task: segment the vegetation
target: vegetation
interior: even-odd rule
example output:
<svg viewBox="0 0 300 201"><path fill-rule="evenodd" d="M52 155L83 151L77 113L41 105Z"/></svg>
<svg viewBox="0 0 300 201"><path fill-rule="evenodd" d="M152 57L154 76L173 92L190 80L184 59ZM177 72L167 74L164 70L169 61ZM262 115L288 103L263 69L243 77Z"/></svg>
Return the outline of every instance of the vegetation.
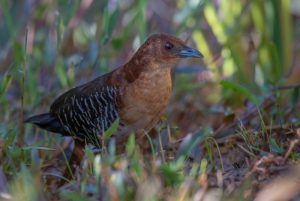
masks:
<svg viewBox="0 0 300 201"><path fill-rule="evenodd" d="M149 1L145 0L99 1L86 0L62 1L34 1L0 0L0 167L0 200L208 200L280 200L299 199L299 187L292 178L299 178L300 137L299 94L300 90L299 79L300 75L299 44L300 5L297 0L228 0L224 1L202 0L179 0ZM56 182L62 178L61 174L68 165L67 160L72 149L72 140L23 124L24 118L40 112L47 111L52 101L65 90L83 83L109 71L128 60L148 35L157 32L168 32L187 40L191 45L196 47L205 55L204 60L186 60L179 64L174 72L174 84L173 97L166 113L158 127L160 137L151 140L152 150L145 154L137 144L133 134L126 143L126 153L116 154L116 144L112 143L99 154L94 154L88 147L82 165L75 173L76 179L59 188Z"/></svg>

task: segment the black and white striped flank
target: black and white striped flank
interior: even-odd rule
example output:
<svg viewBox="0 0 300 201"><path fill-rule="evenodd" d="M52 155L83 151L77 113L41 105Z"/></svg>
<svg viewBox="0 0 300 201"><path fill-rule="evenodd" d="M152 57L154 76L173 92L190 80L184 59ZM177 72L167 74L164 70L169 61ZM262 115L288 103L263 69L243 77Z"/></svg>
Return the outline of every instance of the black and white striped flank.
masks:
<svg viewBox="0 0 300 201"><path fill-rule="evenodd" d="M95 140L98 141L102 133L108 129L112 124L115 121L120 117L117 110L117 97L118 91L117 87L107 86L94 91L93 93L83 95L79 94L75 94L71 96L66 96L64 100L64 104L58 108L55 112L64 128L66 132L73 136L77 136L95 144Z"/></svg>

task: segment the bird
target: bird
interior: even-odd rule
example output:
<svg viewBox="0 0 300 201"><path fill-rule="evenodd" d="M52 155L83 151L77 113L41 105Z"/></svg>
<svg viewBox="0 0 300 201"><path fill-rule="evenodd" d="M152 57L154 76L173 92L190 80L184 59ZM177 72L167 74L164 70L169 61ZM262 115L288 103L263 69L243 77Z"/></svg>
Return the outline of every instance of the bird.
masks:
<svg viewBox="0 0 300 201"><path fill-rule="evenodd" d="M178 38L172 35L163 33L157 33L149 36L128 62L112 71L84 84L71 89L60 96L53 102L48 112L32 116L24 121L33 124L43 129L66 136L72 136L79 145L90 144L101 148L103 133L116 121L120 122L117 131L113 134L117 138L122 139L131 133L147 133L155 126L165 111L172 93L172 83L171 70L182 58L202 58L203 56L197 49L187 46L185 42Z"/></svg>

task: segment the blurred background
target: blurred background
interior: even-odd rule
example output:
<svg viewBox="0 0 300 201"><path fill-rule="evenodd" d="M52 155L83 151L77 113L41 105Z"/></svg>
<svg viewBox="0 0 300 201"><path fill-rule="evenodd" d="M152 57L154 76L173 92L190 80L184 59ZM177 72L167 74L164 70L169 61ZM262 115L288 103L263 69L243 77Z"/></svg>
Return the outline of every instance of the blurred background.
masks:
<svg viewBox="0 0 300 201"><path fill-rule="evenodd" d="M300 6L298 1L280 0L230 1L215 0L161 1L131 0L119 1L115 0L107 1L78 0L72 1L41 1L27 0L22 2L2 0L0 12L0 29L1 115L0 131L20 132L21 136L26 133L22 121L25 116L46 111L55 97L70 88L86 82L111 70L126 62L151 33L165 32L178 36L200 50L205 56L203 61L195 60L184 61L178 65L174 73L174 95L168 111L169 123L179 127L184 133L197 129L204 123L217 128L221 117L242 108L250 102L259 105L264 99L272 94L275 87L286 84L297 85L300 74L299 57L299 22ZM298 90L298 86L292 90Z"/></svg>
<svg viewBox="0 0 300 201"><path fill-rule="evenodd" d="M201 61L192 59L181 61L174 70L174 83L173 96L162 124L174 129L173 136L178 139L195 132L204 125L215 131L220 131L237 117L256 107L262 107L262 118L266 124L284 124L299 125L299 110L300 44L300 0L294 0L133 0L60 0L56 1L46 0L0 0L0 158L3 170L14 173L6 174L9 179L18 171L21 161L15 161L21 158L23 163L31 163L36 159L32 156L31 147L50 147L62 141L59 135L47 135L46 132L23 124L23 119L31 115L48 111L50 105L57 96L72 87L79 85L110 71L126 62L150 34L161 32L170 33L184 40L201 51L205 58ZM255 130L261 125L257 120L249 123ZM263 107L271 100L271 107ZM225 136L233 132L226 131Z"/></svg>

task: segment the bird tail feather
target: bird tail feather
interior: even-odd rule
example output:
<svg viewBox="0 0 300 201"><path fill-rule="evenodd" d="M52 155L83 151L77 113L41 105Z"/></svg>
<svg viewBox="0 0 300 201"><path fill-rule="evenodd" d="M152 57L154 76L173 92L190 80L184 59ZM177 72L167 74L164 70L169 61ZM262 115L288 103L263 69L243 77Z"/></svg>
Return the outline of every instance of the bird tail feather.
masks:
<svg viewBox="0 0 300 201"><path fill-rule="evenodd" d="M61 123L57 117L50 113L43 113L45 114L41 114L30 117L23 122L27 123L31 123L43 129L53 132L58 133L65 134L65 132Z"/></svg>

